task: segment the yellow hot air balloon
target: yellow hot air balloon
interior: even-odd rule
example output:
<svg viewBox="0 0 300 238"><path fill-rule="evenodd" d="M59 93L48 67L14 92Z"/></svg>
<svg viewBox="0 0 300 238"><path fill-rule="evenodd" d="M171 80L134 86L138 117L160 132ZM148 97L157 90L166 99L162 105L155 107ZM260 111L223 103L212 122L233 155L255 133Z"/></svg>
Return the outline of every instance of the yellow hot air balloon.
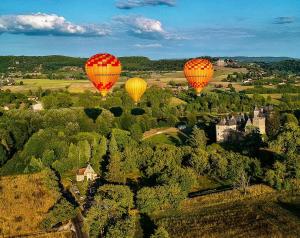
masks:
<svg viewBox="0 0 300 238"><path fill-rule="evenodd" d="M211 79L213 75L214 69L213 71L213 66L209 60L205 59L192 59L187 62L184 67L184 72L185 76L188 81L189 85L194 88L197 94L197 96L200 96L200 93L204 87L206 87L208 83Z"/></svg>
<svg viewBox="0 0 300 238"><path fill-rule="evenodd" d="M125 89L129 95L133 100L135 103L136 104L137 104L142 96L146 90L147 86L147 82L144 80L140 78L132 78L128 80L127 80L125 84Z"/></svg>

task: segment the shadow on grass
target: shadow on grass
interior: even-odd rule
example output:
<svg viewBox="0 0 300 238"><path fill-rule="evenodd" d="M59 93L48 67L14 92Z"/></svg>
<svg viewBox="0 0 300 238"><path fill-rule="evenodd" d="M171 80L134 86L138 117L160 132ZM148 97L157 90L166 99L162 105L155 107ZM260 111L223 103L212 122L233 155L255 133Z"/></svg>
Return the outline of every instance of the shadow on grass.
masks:
<svg viewBox="0 0 300 238"><path fill-rule="evenodd" d="M102 110L98 108L85 108L84 110L85 114L95 122L98 117L102 112Z"/></svg>
<svg viewBox="0 0 300 238"><path fill-rule="evenodd" d="M283 208L291 212L291 213L299 218L300 218L300 205L299 201L298 203L292 203L280 201L278 201L278 204Z"/></svg>
<svg viewBox="0 0 300 238"><path fill-rule="evenodd" d="M145 110L141 108L135 108L131 110L131 114L133 115L137 115L136 116L145 114Z"/></svg>
<svg viewBox="0 0 300 238"><path fill-rule="evenodd" d="M112 107L111 109L110 107L110 112L113 113L114 116L116 117L120 117L123 113L123 109L120 107Z"/></svg>

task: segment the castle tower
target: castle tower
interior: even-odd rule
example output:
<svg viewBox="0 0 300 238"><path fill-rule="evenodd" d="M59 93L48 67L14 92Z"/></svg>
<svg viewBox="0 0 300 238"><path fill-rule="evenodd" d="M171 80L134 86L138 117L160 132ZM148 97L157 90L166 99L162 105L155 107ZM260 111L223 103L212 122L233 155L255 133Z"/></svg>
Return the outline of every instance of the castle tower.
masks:
<svg viewBox="0 0 300 238"><path fill-rule="evenodd" d="M266 116L263 110L264 109L259 109L256 107L255 107L252 120L248 119L247 124L246 122L246 127L248 126L252 126L258 128L260 134L266 134Z"/></svg>
<svg viewBox="0 0 300 238"><path fill-rule="evenodd" d="M223 118L216 126L216 140L217 142L221 142L228 141L230 137L233 133L237 131L237 123L235 118L233 117L229 118L231 119L227 119Z"/></svg>

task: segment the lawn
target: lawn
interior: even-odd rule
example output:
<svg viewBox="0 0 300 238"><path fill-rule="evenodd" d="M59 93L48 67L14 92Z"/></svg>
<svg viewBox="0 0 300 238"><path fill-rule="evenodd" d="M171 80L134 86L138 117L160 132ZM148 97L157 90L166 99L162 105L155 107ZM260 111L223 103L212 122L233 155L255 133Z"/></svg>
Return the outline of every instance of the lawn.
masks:
<svg viewBox="0 0 300 238"><path fill-rule="evenodd" d="M166 133L155 135L145 140L145 142L147 142L151 144L166 144L179 145L183 143L181 139L178 134L178 133Z"/></svg>
<svg viewBox="0 0 300 238"><path fill-rule="evenodd" d="M214 237L298 237L300 230L300 220L291 212L280 205L277 199L279 193L267 186L263 185L254 185L248 189L248 194L244 195L236 190L229 191L213 194L187 199L182 203L180 209L169 209L152 215L155 224L164 226L168 231L171 237L177 238Z"/></svg>
<svg viewBox="0 0 300 238"><path fill-rule="evenodd" d="M58 192L48 187L45 173L36 173L36 174L12 176L2 176L0 179L0 235L4 235L8 237L13 236L19 236L30 235L44 233L38 226L45 216L48 211L54 204L58 198L59 194ZM60 237L49 234L49 236L42 236L45 237Z"/></svg>
<svg viewBox="0 0 300 238"><path fill-rule="evenodd" d="M53 90L64 89L68 89L69 92L74 93L81 93L85 91L86 90L95 92L97 91L89 80L60 80L38 79L25 79L23 80L17 80L17 85L21 81L23 81L23 85L5 86L3 88L4 90L9 89L14 92L22 92L31 90L34 91L38 90L41 86L42 89L49 89ZM120 82L116 85L123 84L123 82Z"/></svg>
<svg viewBox="0 0 300 238"><path fill-rule="evenodd" d="M177 107L177 106L186 104L188 103L176 97L172 97L170 100L169 105L173 107Z"/></svg>

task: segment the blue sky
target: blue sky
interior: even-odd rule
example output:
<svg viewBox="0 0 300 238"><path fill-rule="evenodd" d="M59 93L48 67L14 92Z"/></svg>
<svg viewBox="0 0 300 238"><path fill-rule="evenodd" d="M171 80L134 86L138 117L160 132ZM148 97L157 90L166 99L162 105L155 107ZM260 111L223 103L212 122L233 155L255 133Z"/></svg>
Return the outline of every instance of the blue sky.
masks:
<svg viewBox="0 0 300 238"><path fill-rule="evenodd" d="M143 55L154 59L163 58L179 58L205 55L218 56L287 56L300 58L300 0L154 0L14 0L1 0L0 9L0 55L51 55L56 54L87 57L95 53L104 52L112 53L118 56Z"/></svg>

